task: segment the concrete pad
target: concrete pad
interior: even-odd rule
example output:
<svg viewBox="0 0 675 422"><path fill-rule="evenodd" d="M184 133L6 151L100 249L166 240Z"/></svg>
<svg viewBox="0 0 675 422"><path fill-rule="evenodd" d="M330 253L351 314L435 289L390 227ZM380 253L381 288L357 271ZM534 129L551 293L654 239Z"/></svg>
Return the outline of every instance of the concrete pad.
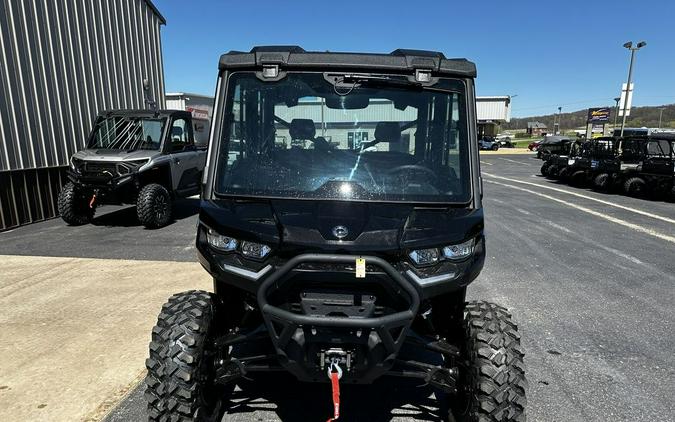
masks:
<svg viewBox="0 0 675 422"><path fill-rule="evenodd" d="M211 278L198 263L76 258L16 256L0 255L0 356L0 421L69 421L97 420L122 396L142 378L150 333L162 304L173 293L191 289L212 289Z"/></svg>

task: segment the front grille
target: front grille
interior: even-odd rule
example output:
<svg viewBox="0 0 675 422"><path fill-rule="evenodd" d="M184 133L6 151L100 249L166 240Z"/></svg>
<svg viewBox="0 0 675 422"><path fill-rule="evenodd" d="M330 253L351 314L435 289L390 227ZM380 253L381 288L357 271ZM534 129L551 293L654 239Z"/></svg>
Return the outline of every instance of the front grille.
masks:
<svg viewBox="0 0 675 422"><path fill-rule="evenodd" d="M84 167L85 172L94 173L99 173L108 172L114 175L117 173L117 166L115 163L111 163L87 162Z"/></svg>
<svg viewBox="0 0 675 422"><path fill-rule="evenodd" d="M80 180L85 183L100 184L105 184L115 177L119 176L119 174L116 163L96 162L87 162L81 167L81 175Z"/></svg>
<svg viewBox="0 0 675 422"><path fill-rule="evenodd" d="M312 262L308 263L301 263L295 268L300 271L311 271L334 272L345 272L354 273L356 269L356 263L342 264L344 263L317 263ZM366 273L381 273L381 269L377 266L369 264L366 264Z"/></svg>

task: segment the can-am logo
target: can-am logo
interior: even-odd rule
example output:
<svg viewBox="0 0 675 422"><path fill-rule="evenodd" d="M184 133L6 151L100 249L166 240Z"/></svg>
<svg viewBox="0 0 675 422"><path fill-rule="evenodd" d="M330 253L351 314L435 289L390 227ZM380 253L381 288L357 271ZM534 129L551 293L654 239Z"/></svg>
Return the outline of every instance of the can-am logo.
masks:
<svg viewBox="0 0 675 422"><path fill-rule="evenodd" d="M340 225L336 226L332 229L332 233L336 238L341 239L345 238L349 233L348 229L344 226Z"/></svg>

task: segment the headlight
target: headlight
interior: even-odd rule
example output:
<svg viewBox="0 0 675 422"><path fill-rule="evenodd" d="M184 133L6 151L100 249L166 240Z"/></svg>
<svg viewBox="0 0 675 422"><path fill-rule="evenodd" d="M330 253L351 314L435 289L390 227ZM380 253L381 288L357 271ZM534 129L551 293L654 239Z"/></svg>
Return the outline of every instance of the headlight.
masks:
<svg viewBox="0 0 675 422"><path fill-rule="evenodd" d="M261 259L268 255L271 250L269 246L262 244L248 241L244 241L241 245L241 252L244 256L256 259Z"/></svg>
<svg viewBox="0 0 675 422"><path fill-rule="evenodd" d="M457 261L462 260L472 255L474 250L475 238L460 244L450 245L443 248L443 256L447 259Z"/></svg>
<svg viewBox="0 0 675 422"><path fill-rule="evenodd" d="M439 248L434 248L415 250L409 253L409 256L414 263L419 266L422 266L434 264L444 259L452 261L460 261L467 258L474 253L475 239L470 240L459 244L445 246L439 252Z"/></svg>
<svg viewBox="0 0 675 422"><path fill-rule="evenodd" d="M438 262L439 258L439 253L438 249L432 248L434 249L428 249L416 250L412 251L409 255L415 264L420 265L429 265Z"/></svg>
<svg viewBox="0 0 675 422"><path fill-rule="evenodd" d="M219 250L228 252L236 250L238 243L236 239L226 236L221 235L212 230L213 229L208 229L207 234L207 240L209 245L214 248Z"/></svg>
<svg viewBox="0 0 675 422"><path fill-rule="evenodd" d="M71 157L70 162L70 167L73 171L77 171L82 161L83 160L81 160Z"/></svg>
<svg viewBox="0 0 675 422"><path fill-rule="evenodd" d="M150 159L139 159L141 160L126 161L122 162L117 165L117 170L121 175L133 173L134 172L144 165L149 162Z"/></svg>
<svg viewBox="0 0 675 422"><path fill-rule="evenodd" d="M210 246L220 251L229 252L237 251L242 255L247 258L255 259L259 260L264 258L271 252L271 248L267 245L249 241L240 241L231 237L221 235L211 229L207 229L207 241Z"/></svg>

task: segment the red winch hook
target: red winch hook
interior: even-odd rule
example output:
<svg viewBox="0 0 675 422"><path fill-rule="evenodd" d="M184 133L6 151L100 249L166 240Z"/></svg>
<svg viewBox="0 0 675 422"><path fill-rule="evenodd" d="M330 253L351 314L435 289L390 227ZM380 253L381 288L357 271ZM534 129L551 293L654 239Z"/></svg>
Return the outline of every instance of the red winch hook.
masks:
<svg viewBox="0 0 675 422"><path fill-rule="evenodd" d="M340 408L340 393L339 380L342 376L342 370L338 364L338 360L336 359L331 362L328 368L328 376L331 381L332 391L332 397L334 410L333 411L333 417L329 418L327 422L331 422L336 420L339 418Z"/></svg>

